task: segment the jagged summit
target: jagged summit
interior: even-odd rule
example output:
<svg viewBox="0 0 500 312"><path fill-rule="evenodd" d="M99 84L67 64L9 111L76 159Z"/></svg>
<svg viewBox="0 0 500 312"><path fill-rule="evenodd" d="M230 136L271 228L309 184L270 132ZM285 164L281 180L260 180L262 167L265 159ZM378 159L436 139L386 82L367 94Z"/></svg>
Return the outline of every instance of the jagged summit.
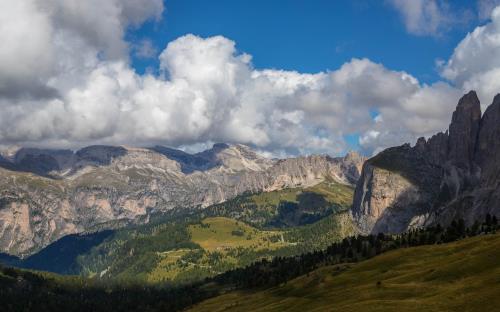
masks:
<svg viewBox="0 0 500 312"><path fill-rule="evenodd" d="M461 98L453 115L449 130L445 133L439 133L426 140L420 137L415 146L406 145L387 149L365 162L360 179L357 184L353 206L353 214L363 232L400 232L412 227L438 223L446 224L459 217L464 219L470 224L476 220L484 218L487 213L500 216L500 95L497 95L482 117L479 101L475 92L471 91Z"/></svg>
<svg viewBox="0 0 500 312"><path fill-rule="evenodd" d="M462 97L459 101L456 109L452 116L452 120L449 129L448 152L448 160L454 162L457 166L466 167L470 167L473 156L479 130L481 117L481 112L480 103L475 91L471 91Z"/></svg>

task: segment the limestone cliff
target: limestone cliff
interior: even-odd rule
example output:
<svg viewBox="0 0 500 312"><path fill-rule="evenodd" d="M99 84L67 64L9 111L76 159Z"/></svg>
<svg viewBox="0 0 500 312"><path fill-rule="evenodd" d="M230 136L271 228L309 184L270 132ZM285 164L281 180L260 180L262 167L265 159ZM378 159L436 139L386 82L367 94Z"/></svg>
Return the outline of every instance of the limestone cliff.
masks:
<svg viewBox="0 0 500 312"><path fill-rule="evenodd" d="M212 149L196 154L190 154L177 150L158 146L151 148L139 148L108 146L90 146L75 152L67 150L25 149L10 150L4 153L0 165L0 251L22 256L27 256L65 235L148 221L152 215L176 208L203 207L229 199L246 192L270 191L289 187L308 186L318 183L329 177L343 183L354 184L358 179L363 158L355 154L337 158L325 156L312 156L277 160L265 158L243 145L216 144Z"/></svg>
<svg viewBox="0 0 500 312"><path fill-rule="evenodd" d="M408 144L386 150L365 162L355 192L352 214L362 232L368 233L387 232L401 232L409 228L439 223L446 225L456 218L463 218L469 224L482 219L488 214L500 216L500 95L497 95L482 117L478 98L475 92L471 91L460 99L447 132L438 134L427 140L421 137L413 148Z"/></svg>

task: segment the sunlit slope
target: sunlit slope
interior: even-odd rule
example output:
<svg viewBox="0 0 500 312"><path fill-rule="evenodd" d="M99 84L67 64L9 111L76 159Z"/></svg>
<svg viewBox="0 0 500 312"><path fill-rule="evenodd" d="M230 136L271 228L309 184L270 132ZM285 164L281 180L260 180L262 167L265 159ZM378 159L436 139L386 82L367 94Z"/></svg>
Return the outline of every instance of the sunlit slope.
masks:
<svg viewBox="0 0 500 312"><path fill-rule="evenodd" d="M209 252L229 250L235 248L251 248L255 250L266 248L270 248L274 249L289 245L283 242L283 232L279 231L265 231L254 228L242 222L223 217L216 217L214 218L207 218L198 224L190 225L189 230L191 236L191 240L199 245L204 249Z"/></svg>
<svg viewBox="0 0 500 312"><path fill-rule="evenodd" d="M218 274L230 269L248 264L257 258L271 256L273 251L294 244L283 241L283 231L266 231L257 229L246 224L232 219L221 217L205 218L197 224L192 224L186 227L191 241L197 248L185 248L156 253L156 263L151 271L147 275L147 282L160 282L176 280L190 281Z"/></svg>
<svg viewBox="0 0 500 312"><path fill-rule="evenodd" d="M300 277L284 285L263 291L241 291L229 293L206 301L194 307L192 311L357 311L492 311L500 309L500 234L475 237L449 244L426 246L396 250L357 264L332 266L319 269L305 276Z"/></svg>
<svg viewBox="0 0 500 312"><path fill-rule="evenodd" d="M105 278L113 278L161 283L165 282L184 283L202 279L267 258L298 255L313 250L324 249L332 243L353 234L355 230L347 211L352 200L353 188L328 179L313 187L286 189L272 192L243 195L229 201L200 210L185 218L180 217L176 220L168 220L120 230L110 237L77 259L83 275Z"/></svg>
<svg viewBox="0 0 500 312"><path fill-rule="evenodd" d="M211 206L202 211L201 214L206 217L222 216L234 218L260 228L280 228L293 227L313 223L332 213L336 213L348 210L352 203L354 190L352 186L341 184L331 179L328 179L314 186L303 188L294 188L254 194L242 195L222 203Z"/></svg>

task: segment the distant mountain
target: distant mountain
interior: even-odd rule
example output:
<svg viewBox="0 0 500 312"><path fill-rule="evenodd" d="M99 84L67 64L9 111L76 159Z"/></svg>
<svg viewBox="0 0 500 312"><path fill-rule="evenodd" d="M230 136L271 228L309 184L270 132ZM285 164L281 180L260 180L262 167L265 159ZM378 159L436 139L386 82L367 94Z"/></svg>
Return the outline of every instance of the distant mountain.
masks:
<svg viewBox="0 0 500 312"><path fill-rule="evenodd" d="M366 161L355 191L352 214L362 232L368 233L387 232L401 232L413 227L418 227L436 224L448 225L454 219L463 218L468 226L477 220L483 220L487 214L500 216L500 95L497 95L482 117L479 101L475 92L471 91L461 98L453 115L449 130L445 133L439 133L427 140L421 137L413 148L408 144L385 150L374 157Z"/></svg>
<svg viewBox="0 0 500 312"><path fill-rule="evenodd" d="M215 144L211 149L197 154L189 154L182 151L160 146L149 148L136 148L120 146L90 146L76 151L27 148L20 148L4 151L0 160L0 251L23 257L29 256L49 244L66 235L120 227L134 223L147 223L152 216L175 208L180 209L196 207L201 208L233 198L240 194L311 186L330 178L340 183L356 184L364 158L354 153L349 154L345 157L312 156L283 159L269 159L261 156L245 145Z"/></svg>

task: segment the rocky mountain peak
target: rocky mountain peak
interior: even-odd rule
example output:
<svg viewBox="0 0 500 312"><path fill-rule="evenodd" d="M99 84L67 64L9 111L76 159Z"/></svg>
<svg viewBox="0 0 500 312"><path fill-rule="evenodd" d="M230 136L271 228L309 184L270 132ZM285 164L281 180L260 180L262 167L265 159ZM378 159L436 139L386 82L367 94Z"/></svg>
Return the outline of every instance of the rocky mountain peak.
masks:
<svg viewBox="0 0 500 312"><path fill-rule="evenodd" d="M112 159L117 157L124 156L127 152L126 148L119 146L94 145L93 146L89 146L81 149L76 152L76 155L80 160L84 160L90 162L94 162L97 164L110 164Z"/></svg>
<svg viewBox="0 0 500 312"><path fill-rule="evenodd" d="M497 95L482 117L479 101L475 92L471 91L460 99L451 121L449 132L436 134L429 139L419 138L414 148L407 145L387 149L365 162L361 176L356 187L353 208L353 215L361 230L365 232L401 232L410 228L439 223L443 225L449 224L453 219L462 218L470 225L477 220L482 220L487 214L500 216L500 95Z"/></svg>
<svg viewBox="0 0 500 312"><path fill-rule="evenodd" d="M492 186L497 188L500 183L500 94L495 96L493 102L486 110L482 118L475 153L474 161L478 164L481 169L483 182L487 183Z"/></svg>
<svg viewBox="0 0 500 312"><path fill-rule="evenodd" d="M230 145L225 143L215 143L214 145L213 143L212 150L215 151L221 151L225 149L230 148Z"/></svg>
<svg viewBox="0 0 500 312"><path fill-rule="evenodd" d="M350 151L345 155L344 159L347 161L359 161L364 159L365 158L358 153L359 152L354 151Z"/></svg>
<svg viewBox="0 0 500 312"><path fill-rule="evenodd" d="M460 167L470 167L473 156L479 130L481 117L481 110L479 100L475 91L471 91L460 99L456 109L452 116L452 120L449 129L448 154L448 159Z"/></svg>
<svg viewBox="0 0 500 312"><path fill-rule="evenodd" d="M224 170L239 171L249 170L252 171L263 171L275 162L257 154L256 152L246 145L238 144L232 144L218 143L213 145L212 149L207 150L197 154L197 156L208 160L215 166L221 166Z"/></svg>

